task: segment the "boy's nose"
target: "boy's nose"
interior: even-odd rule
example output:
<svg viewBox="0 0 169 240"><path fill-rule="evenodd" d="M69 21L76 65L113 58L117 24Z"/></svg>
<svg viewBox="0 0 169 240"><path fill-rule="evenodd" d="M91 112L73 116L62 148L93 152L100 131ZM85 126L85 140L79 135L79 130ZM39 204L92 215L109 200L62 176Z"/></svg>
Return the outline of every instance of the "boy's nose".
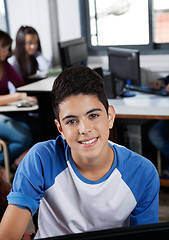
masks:
<svg viewBox="0 0 169 240"><path fill-rule="evenodd" d="M89 133L90 131L91 133L91 124L88 123L90 122L83 120L85 121L80 121L79 126L79 133L84 135L85 134Z"/></svg>

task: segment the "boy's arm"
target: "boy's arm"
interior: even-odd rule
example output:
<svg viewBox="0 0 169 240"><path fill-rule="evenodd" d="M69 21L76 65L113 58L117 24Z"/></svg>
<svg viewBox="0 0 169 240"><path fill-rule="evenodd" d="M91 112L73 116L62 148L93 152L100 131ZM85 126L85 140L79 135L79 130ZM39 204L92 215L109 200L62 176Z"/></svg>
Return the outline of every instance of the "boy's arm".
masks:
<svg viewBox="0 0 169 240"><path fill-rule="evenodd" d="M150 224L159 222L159 198L158 193L151 203L145 203L137 206L136 208L130 216L130 224L131 226L135 225Z"/></svg>
<svg viewBox="0 0 169 240"><path fill-rule="evenodd" d="M165 89L167 89L165 90L169 92L169 83L168 83Z"/></svg>
<svg viewBox="0 0 169 240"><path fill-rule="evenodd" d="M137 204L130 216L130 225L135 225L146 224L157 223L159 220L159 186L160 188L159 180L159 176L155 168L150 168L153 170L145 172L147 171L145 169L144 174L144 178L145 179L141 178L140 186L137 191L138 199ZM147 168L148 170L148 165ZM139 196L140 193L140 198Z"/></svg>
<svg viewBox="0 0 169 240"><path fill-rule="evenodd" d="M30 211L26 209L22 209L14 205L8 205L8 206L2 220L0 224L0 240L20 240L22 237L24 233L29 222L31 216L31 212Z"/></svg>

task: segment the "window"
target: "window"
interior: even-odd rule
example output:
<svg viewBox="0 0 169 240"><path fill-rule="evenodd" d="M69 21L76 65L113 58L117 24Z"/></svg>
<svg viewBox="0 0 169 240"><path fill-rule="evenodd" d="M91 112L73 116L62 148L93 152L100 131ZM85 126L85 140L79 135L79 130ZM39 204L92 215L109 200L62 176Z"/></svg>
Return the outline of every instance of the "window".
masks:
<svg viewBox="0 0 169 240"><path fill-rule="evenodd" d="M0 0L0 29L6 32L10 31L9 30L9 28L7 18L6 3L6 1L4 0Z"/></svg>
<svg viewBox="0 0 169 240"><path fill-rule="evenodd" d="M149 43L149 27L148 4L148 0L106 0L103 5L103 0L89 0L90 21L91 43L93 46L126 45L144 45Z"/></svg>
<svg viewBox="0 0 169 240"><path fill-rule="evenodd" d="M155 52L165 53L169 53L169 1L167 0L96 0L84 0L85 5L81 4L81 11L82 15L81 17L83 25L82 33L87 36L89 46L92 53L101 51L102 53L106 51L108 46L112 46L125 47L139 49L143 53L154 53L154 50L159 50ZM86 25L83 19L85 15L86 19ZM86 12L84 14L84 8Z"/></svg>
<svg viewBox="0 0 169 240"><path fill-rule="evenodd" d="M154 42L157 43L169 43L169 1L164 1L154 0L153 17L154 15Z"/></svg>

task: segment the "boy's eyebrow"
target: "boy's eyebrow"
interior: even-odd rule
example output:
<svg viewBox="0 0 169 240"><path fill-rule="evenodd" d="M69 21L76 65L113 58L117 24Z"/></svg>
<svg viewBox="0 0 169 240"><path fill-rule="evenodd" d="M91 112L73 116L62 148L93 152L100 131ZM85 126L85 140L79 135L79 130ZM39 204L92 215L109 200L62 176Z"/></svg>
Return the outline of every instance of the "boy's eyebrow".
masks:
<svg viewBox="0 0 169 240"><path fill-rule="evenodd" d="M93 112L98 111L103 111L99 108L96 108L92 109L85 113L87 114L84 115L87 115ZM78 118L78 116L74 115L69 115L65 116L62 120L63 121L70 118Z"/></svg>
<svg viewBox="0 0 169 240"><path fill-rule="evenodd" d="M69 115L65 116L62 120L63 121L70 118L77 118L77 116L75 115Z"/></svg>
<svg viewBox="0 0 169 240"><path fill-rule="evenodd" d="M90 110L84 115L87 115L93 112L98 111L103 111L99 108L95 108Z"/></svg>

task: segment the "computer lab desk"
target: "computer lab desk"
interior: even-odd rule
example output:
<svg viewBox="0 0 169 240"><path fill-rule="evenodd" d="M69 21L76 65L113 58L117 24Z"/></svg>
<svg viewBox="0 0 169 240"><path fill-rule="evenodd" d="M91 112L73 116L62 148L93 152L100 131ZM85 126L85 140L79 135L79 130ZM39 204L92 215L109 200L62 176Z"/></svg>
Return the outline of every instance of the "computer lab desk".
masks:
<svg viewBox="0 0 169 240"><path fill-rule="evenodd" d="M11 113L24 112L29 113L27 112L37 111L39 107L38 106L37 104L33 106L29 107L22 107L18 108L17 105L19 103L24 102L24 100L18 100L20 101L15 101L10 103L6 105L0 106L0 113L3 114Z"/></svg>
<svg viewBox="0 0 169 240"><path fill-rule="evenodd" d="M137 92L135 92L135 96L133 97L114 99L109 99L109 104L114 106L116 114L116 118L133 119L152 119L156 120L163 119L169 119L169 97L158 96L156 95Z"/></svg>
<svg viewBox="0 0 169 240"><path fill-rule="evenodd" d="M169 119L169 97L164 97L150 94L135 92L136 95L134 97L126 98L112 99L108 99L109 104L114 106L116 114L116 119L156 119L154 120L163 119ZM57 76L51 77L17 88L17 92L27 92L29 96L34 96L38 97L39 111L41 126L41 136L42 140L47 140L53 138L55 138L58 134L54 121L55 117L54 116L50 97L50 93L52 89L53 83Z"/></svg>
<svg viewBox="0 0 169 240"><path fill-rule="evenodd" d="M40 134L39 138L42 142L43 141L51 139L55 139L59 133L58 133L56 125L55 127L54 119L55 119L52 107L51 98L50 93L52 89L53 83L57 76L53 76L55 77L49 77L21 87L17 88L18 93L19 92L26 92L30 96L36 96L38 100L39 109L40 127Z"/></svg>

